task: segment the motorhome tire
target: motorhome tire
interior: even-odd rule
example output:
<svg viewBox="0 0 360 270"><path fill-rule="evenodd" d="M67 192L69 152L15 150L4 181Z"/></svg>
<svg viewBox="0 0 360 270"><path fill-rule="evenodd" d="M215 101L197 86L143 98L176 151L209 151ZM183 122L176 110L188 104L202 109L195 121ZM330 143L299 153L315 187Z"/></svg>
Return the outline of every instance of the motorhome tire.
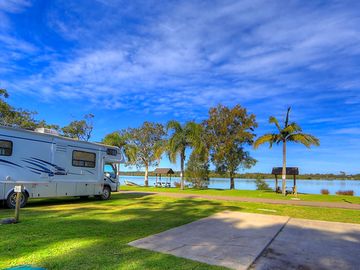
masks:
<svg viewBox="0 0 360 270"><path fill-rule="evenodd" d="M110 187L106 186L104 186L102 194L97 197L101 200L106 200L110 199L111 195L111 191Z"/></svg>
<svg viewBox="0 0 360 270"><path fill-rule="evenodd" d="M13 190L8 196L6 202L7 207L13 209L16 207L16 200L17 192L16 194ZM26 204L28 199L28 195L24 192L22 192L22 195L20 201L20 206L21 208L25 207Z"/></svg>

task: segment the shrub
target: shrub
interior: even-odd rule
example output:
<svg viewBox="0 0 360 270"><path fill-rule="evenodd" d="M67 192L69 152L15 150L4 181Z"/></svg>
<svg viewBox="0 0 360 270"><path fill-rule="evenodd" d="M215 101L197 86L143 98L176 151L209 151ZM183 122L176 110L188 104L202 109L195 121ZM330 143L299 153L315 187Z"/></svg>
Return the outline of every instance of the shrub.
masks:
<svg viewBox="0 0 360 270"><path fill-rule="evenodd" d="M348 190L342 191L340 190L335 193L338 195L343 195L354 196L354 191L352 190Z"/></svg>
<svg viewBox="0 0 360 270"><path fill-rule="evenodd" d="M193 152L190 156L189 160L187 163L187 168L185 174L186 180L192 183L193 188L203 189L207 188L209 183L209 163L206 157L196 154Z"/></svg>
<svg viewBox="0 0 360 270"><path fill-rule="evenodd" d="M329 195L329 193L330 193L328 189L321 189L321 194L324 195Z"/></svg>
<svg viewBox="0 0 360 270"><path fill-rule="evenodd" d="M255 189L260 190L271 190L271 189L267 183L265 182L266 181L260 178L257 178L256 181L256 186L257 188Z"/></svg>

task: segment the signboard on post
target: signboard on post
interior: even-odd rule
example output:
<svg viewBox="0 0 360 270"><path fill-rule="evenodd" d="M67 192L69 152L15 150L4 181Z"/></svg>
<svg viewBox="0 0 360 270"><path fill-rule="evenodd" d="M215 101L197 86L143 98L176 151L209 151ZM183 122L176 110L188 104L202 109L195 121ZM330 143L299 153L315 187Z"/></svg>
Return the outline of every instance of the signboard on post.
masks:
<svg viewBox="0 0 360 270"><path fill-rule="evenodd" d="M22 192L22 185L16 185L14 188L14 192L18 193Z"/></svg>

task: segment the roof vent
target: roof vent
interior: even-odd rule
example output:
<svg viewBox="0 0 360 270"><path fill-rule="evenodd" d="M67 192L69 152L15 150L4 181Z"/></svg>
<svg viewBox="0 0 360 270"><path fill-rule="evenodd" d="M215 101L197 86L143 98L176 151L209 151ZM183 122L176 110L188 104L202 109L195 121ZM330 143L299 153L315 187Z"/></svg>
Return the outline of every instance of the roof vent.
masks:
<svg viewBox="0 0 360 270"><path fill-rule="evenodd" d="M42 127L41 128L37 128L36 127L35 132L47 134L56 135L58 136L59 134L56 130Z"/></svg>

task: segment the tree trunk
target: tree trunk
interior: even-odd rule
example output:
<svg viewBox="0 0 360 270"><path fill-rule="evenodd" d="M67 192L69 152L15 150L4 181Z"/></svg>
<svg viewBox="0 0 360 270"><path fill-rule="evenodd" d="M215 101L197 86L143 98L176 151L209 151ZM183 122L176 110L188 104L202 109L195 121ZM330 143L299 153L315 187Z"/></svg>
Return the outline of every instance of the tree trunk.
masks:
<svg viewBox="0 0 360 270"><path fill-rule="evenodd" d="M181 190L184 190L184 168L185 156L185 152L184 150L181 154L181 158L180 156L181 162Z"/></svg>
<svg viewBox="0 0 360 270"><path fill-rule="evenodd" d="M283 160L282 177L282 192L285 197L286 193L286 141L283 141Z"/></svg>
<svg viewBox="0 0 360 270"><path fill-rule="evenodd" d="M233 173L230 173L230 190L231 190L235 189L234 180L234 178Z"/></svg>
<svg viewBox="0 0 360 270"><path fill-rule="evenodd" d="M144 179L145 177L144 181L145 179L144 183L147 188L149 183L148 182L148 165L146 165L145 168L145 175Z"/></svg>

